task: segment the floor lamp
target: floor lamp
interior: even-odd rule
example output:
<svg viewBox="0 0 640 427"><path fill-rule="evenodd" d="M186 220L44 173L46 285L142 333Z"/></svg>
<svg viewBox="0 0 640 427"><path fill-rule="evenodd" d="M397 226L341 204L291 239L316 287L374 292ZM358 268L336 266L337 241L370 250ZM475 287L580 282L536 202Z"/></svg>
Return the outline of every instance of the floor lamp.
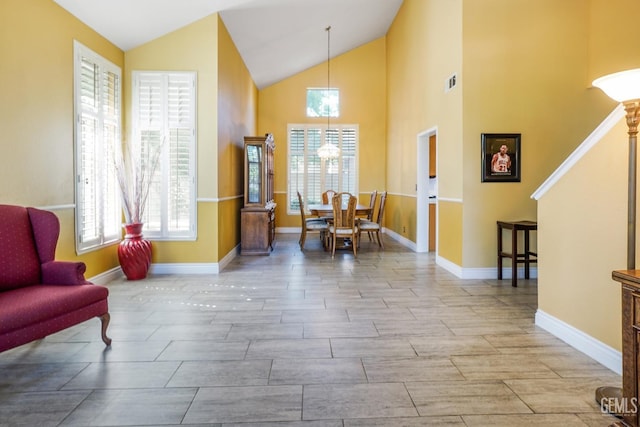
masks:
<svg viewBox="0 0 640 427"><path fill-rule="evenodd" d="M625 109L628 129L629 150L628 183L628 214L627 237L627 270L635 270L636 234L636 191L637 169L637 143L638 125L640 110L640 69L633 69L604 76L593 81L593 86L598 87L614 100L622 103ZM595 394L596 400L602 408L611 413L606 406L606 402L611 402L610 398L619 403L624 398L622 389L616 387L604 386L597 389Z"/></svg>

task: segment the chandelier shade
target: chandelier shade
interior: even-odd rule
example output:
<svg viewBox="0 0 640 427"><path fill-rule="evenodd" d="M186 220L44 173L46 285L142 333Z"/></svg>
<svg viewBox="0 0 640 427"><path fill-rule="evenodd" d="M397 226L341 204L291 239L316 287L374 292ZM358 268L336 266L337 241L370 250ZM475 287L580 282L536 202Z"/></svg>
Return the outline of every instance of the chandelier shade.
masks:
<svg viewBox="0 0 640 427"><path fill-rule="evenodd" d="M340 155L340 149L336 146L330 142L325 142L317 151L319 157L323 159L329 159L338 158Z"/></svg>

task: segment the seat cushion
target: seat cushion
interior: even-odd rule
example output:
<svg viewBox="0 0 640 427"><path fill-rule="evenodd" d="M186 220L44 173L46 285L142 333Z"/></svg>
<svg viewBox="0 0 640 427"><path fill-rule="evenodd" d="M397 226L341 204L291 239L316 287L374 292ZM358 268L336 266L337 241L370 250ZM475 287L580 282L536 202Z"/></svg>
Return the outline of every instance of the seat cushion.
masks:
<svg viewBox="0 0 640 427"><path fill-rule="evenodd" d="M102 286L90 284L84 285L37 285L0 292L0 334L5 333L28 326L35 323L69 313L104 299L108 297L108 289Z"/></svg>
<svg viewBox="0 0 640 427"><path fill-rule="evenodd" d="M324 230L328 229L328 225L326 221L317 219L313 219L315 220L306 220L306 228L311 231L314 230Z"/></svg>
<svg viewBox="0 0 640 427"><path fill-rule="evenodd" d="M344 235L350 236L358 232L358 228L356 226L353 230L349 228L336 228L332 226L333 227L329 227L329 232L333 234L335 234L339 236Z"/></svg>
<svg viewBox="0 0 640 427"><path fill-rule="evenodd" d="M365 221L360 221L360 222L359 226L361 231L365 231L369 230L373 231L381 229L380 228L379 224L378 224L374 222L363 220Z"/></svg>
<svg viewBox="0 0 640 427"><path fill-rule="evenodd" d="M0 291L36 284L40 282L40 262L38 257L29 216L26 208L18 206L0 205Z"/></svg>

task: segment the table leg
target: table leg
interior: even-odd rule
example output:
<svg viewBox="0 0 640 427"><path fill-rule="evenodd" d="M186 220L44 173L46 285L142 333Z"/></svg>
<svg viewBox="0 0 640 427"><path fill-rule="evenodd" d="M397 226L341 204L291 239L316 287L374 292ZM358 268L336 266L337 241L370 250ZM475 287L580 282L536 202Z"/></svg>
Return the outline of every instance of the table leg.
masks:
<svg viewBox="0 0 640 427"><path fill-rule="evenodd" d="M529 230L525 228L524 232L525 236L524 250L525 260L524 265L525 263L525 279L529 279L530 277L530 260L529 256L530 250L529 251L530 241Z"/></svg>
<svg viewBox="0 0 640 427"><path fill-rule="evenodd" d="M512 250L511 254L512 262L512 287L517 287L517 255L518 251L517 242L517 229L515 226L512 230Z"/></svg>
<svg viewBox="0 0 640 427"><path fill-rule="evenodd" d="M498 280L502 280L503 276L502 271L502 227L499 223L497 226L497 276Z"/></svg>

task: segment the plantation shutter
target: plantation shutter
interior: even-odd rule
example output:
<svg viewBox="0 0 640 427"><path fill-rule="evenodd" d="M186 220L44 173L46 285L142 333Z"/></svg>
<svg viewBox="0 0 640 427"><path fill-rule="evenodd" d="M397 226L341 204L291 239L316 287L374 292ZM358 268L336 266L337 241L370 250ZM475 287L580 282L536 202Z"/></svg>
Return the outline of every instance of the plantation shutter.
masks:
<svg viewBox="0 0 640 427"><path fill-rule="evenodd" d="M299 210L299 202L297 196L297 191L304 195L305 181L305 134L304 129L294 128L289 128L289 156L288 205L293 210Z"/></svg>
<svg viewBox="0 0 640 427"><path fill-rule="evenodd" d="M74 71L75 89L76 133L76 251L82 253L120 239L120 201L114 167L114 153L120 140L121 82L120 69L76 41L74 45L75 59Z"/></svg>
<svg viewBox="0 0 640 427"><path fill-rule="evenodd" d="M162 109L163 101L162 89L163 85L163 78L161 74L147 73L137 75L133 85L138 87L134 94L138 97L137 107L138 115L138 126L134 138L140 138L140 158L144 162L142 166L146 171L157 150L162 150L162 145L164 129L164 117ZM161 173L156 173L152 176L143 220L144 224L144 233L149 236L162 230L162 183L161 164L155 169Z"/></svg>
<svg viewBox="0 0 640 427"><path fill-rule="evenodd" d="M82 220L79 225L80 231L79 239L81 244L87 245L94 244L99 244L100 230L98 207L98 176L97 153L99 149L98 102L99 98L98 91L99 70L98 65L88 58L81 57L81 80L80 84L81 92L81 114L80 118L81 126L79 141L80 161L79 165L78 208Z"/></svg>
<svg viewBox="0 0 640 427"><path fill-rule="evenodd" d="M195 210L195 176L193 172L195 168L195 81L193 73L185 75L170 75L168 89L169 154L170 170L169 179L168 222L167 227L170 234L188 232L195 226L192 221L191 212Z"/></svg>
<svg viewBox="0 0 640 427"><path fill-rule="evenodd" d="M307 185L304 192L300 193L306 195L304 199L310 204L317 204L322 202L322 194L323 190L321 187L322 181L321 160L317 153L317 151L322 144L323 132L319 129L310 129L308 133L307 153L306 160L306 167Z"/></svg>
<svg viewBox="0 0 640 427"><path fill-rule="evenodd" d="M149 168L157 150L161 150L159 162L151 183L144 219L146 236L158 239L174 239L195 238L196 210L195 167L195 125L196 121L195 100L195 73L185 72L134 72L134 134L139 136L141 143L142 157L146 162L143 167Z"/></svg>
<svg viewBox="0 0 640 427"><path fill-rule="evenodd" d="M106 241L112 241L121 237L121 205L120 194L115 167L115 156L116 150L120 149L121 139L120 109L121 101L121 90L120 75L106 70L102 73L103 115L103 158L101 166L103 177L103 190L102 194L103 208L103 233Z"/></svg>
<svg viewBox="0 0 640 427"><path fill-rule="evenodd" d="M294 214L299 213L298 201L296 192L300 192L305 204L318 204L322 202L321 197L323 191L330 189L349 192L357 196L357 157L358 131L356 125L340 125L332 126L328 134L329 140L341 149L340 158L322 161L316 153L325 139L326 127L311 125L288 125L289 160L288 181L288 214Z"/></svg>
<svg viewBox="0 0 640 427"><path fill-rule="evenodd" d="M357 196L357 165L356 161L357 143L357 129L342 129L341 134L340 146L341 150L341 187L345 191Z"/></svg>
<svg viewBox="0 0 640 427"><path fill-rule="evenodd" d="M343 191L340 181L339 167L343 153L340 150L340 157L337 159L326 160L324 166L324 173L325 189L331 189L337 192ZM327 140L337 147L340 147L339 140L339 130L334 127L334 128L327 130Z"/></svg>

